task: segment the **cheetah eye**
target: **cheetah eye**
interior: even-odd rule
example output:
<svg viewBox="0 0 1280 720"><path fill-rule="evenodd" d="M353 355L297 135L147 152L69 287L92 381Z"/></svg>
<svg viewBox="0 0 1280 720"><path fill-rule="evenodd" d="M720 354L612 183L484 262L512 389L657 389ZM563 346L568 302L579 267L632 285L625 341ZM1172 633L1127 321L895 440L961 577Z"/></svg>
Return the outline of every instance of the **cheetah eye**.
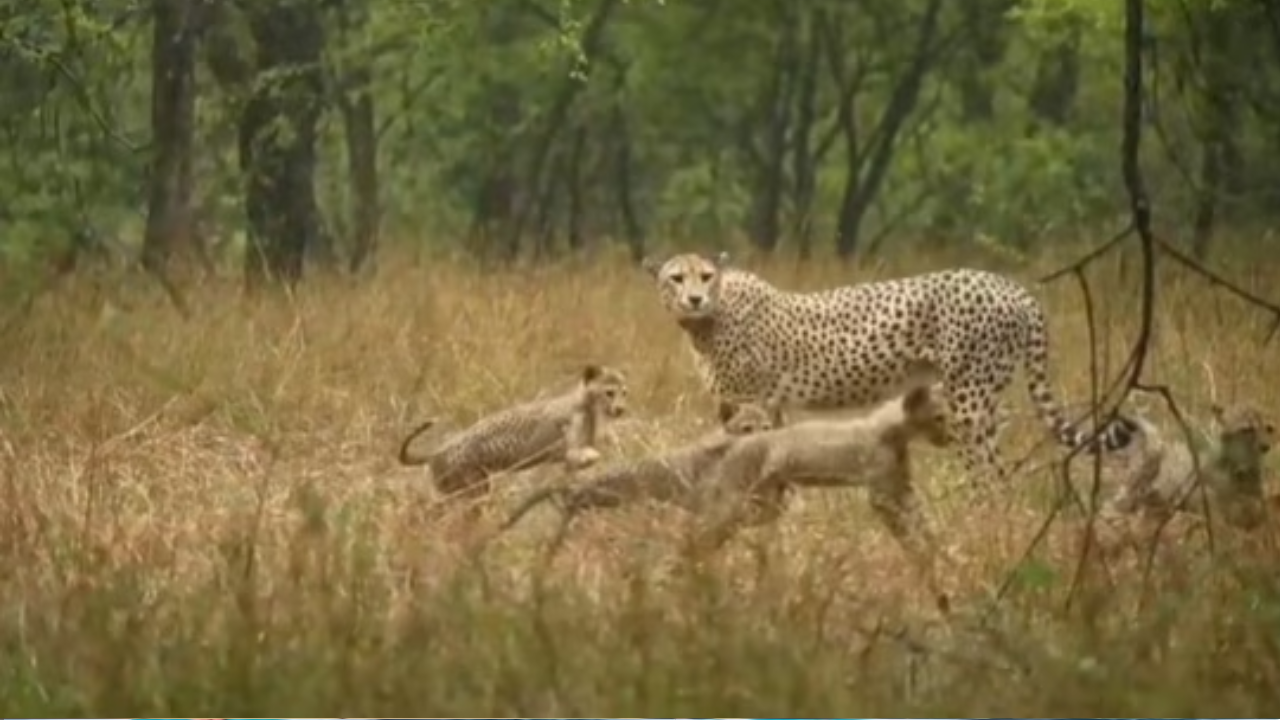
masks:
<svg viewBox="0 0 1280 720"><path fill-rule="evenodd" d="M678 285L683 283L684 279L683 274L679 273L674 273L669 276L671 282Z"/></svg>
<svg viewBox="0 0 1280 720"><path fill-rule="evenodd" d="M703 272L700 276L700 278L703 283L707 283L711 282L714 277L714 273L707 271L709 272Z"/></svg>

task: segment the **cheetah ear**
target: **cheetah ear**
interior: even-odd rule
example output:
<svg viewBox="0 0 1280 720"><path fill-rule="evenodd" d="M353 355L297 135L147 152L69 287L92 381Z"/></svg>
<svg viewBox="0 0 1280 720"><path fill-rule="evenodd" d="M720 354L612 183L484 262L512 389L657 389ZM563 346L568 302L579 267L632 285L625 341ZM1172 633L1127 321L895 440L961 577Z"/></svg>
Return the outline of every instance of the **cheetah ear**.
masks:
<svg viewBox="0 0 1280 720"><path fill-rule="evenodd" d="M719 269L723 269L729 265L731 260L730 255L727 251L721 251L712 258L713 265Z"/></svg>
<svg viewBox="0 0 1280 720"><path fill-rule="evenodd" d="M641 267L646 273L655 278L657 278L663 264L663 263L653 256L645 256L641 262Z"/></svg>
<svg viewBox="0 0 1280 720"><path fill-rule="evenodd" d="M782 409L782 403L776 400L768 400L764 403L763 408L768 416L773 427L778 428L782 427L785 423L785 418Z"/></svg>
<svg viewBox="0 0 1280 720"><path fill-rule="evenodd" d="M717 415L719 420L722 425L726 424L735 416L738 411L738 405L730 400L723 399L718 402Z"/></svg>
<svg viewBox="0 0 1280 720"><path fill-rule="evenodd" d="M582 381L585 383L591 383L598 379L602 374L602 368L597 364L591 363L584 366L582 374Z"/></svg>

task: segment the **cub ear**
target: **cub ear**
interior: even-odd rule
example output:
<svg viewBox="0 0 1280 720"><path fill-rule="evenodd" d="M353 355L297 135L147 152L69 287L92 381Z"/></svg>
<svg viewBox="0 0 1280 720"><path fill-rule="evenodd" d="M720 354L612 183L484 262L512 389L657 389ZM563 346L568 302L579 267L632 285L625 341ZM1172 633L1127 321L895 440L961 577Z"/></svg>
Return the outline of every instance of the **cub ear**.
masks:
<svg viewBox="0 0 1280 720"><path fill-rule="evenodd" d="M652 256L645 256L641 262L641 269L651 276L657 278L661 269L663 262Z"/></svg>
<svg viewBox="0 0 1280 720"><path fill-rule="evenodd" d="M931 390L929 385L921 385L913 388L906 394L903 400L903 406L905 411L909 414L916 412L926 406L930 398Z"/></svg>
<svg viewBox="0 0 1280 720"><path fill-rule="evenodd" d="M718 269L722 269L726 267L730 264L730 254L726 251L721 251L712 258L712 262Z"/></svg>
<svg viewBox="0 0 1280 720"><path fill-rule="evenodd" d="M1210 412L1213 417L1220 422L1222 421L1225 414L1225 408L1220 404L1215 402L1210 405Z"/></svg>
<svg viewBox="0 0 1280 720"><path fill-rule="evenodd" d="M600 378L603 373L602 368L597 364L592 363L585 365L582 374L582 378L583 382L590 383Z"/></svg>
<svg viewBox="0 0 1280 720"><path fill-rule="evenodd" d="M719 401L717 412L719 421L722 425L726 424L735 416L738 411L738 405L730 400L723 399Z"/></svg>
<svg viewBox="0 0 1280 720"><path fill-rule="evenodd" d="M785 424L785 417L782 408L782 403L775 401L770 401L765 403L765 409L774 428L782 428Z"/></svg>

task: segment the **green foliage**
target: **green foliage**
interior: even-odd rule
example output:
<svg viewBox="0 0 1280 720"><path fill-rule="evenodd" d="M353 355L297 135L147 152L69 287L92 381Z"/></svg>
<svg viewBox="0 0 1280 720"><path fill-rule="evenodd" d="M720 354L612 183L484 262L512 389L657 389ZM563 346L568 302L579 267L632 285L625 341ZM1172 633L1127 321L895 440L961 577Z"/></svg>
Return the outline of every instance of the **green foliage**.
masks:
<svg viewBox="0 0 1280 720"><path fill-rule="evenodd" d="M878 123L916 54L915 39L926 0L875 0L855 7L831 0L796 5L624 0L612 8L594 51L585 37L607 0L500 0L491 3L354 1L324 11L328 86L317 185L326 224L343 232L352 227L351 178L339 94L352 94L351 73L368 68L375 109L383 216L388 233L449 239L470 227L481 190L506 165L519 203L559 202L549 216L557 236L565 233L572 130L586 129L577 173L584 178L583 224L592 235L621 237L617 162L623 143L629 153L631 200L640 225L654 232L703 236L745 231L758 205L770 147L770 123L783 117L781 228L792 228L800 182L792 156L804 134L813 150L811 223L817 238L832 235L848 176L845 138L838 125L841 74L862 77L850 100L856 122L854 148L865 155L882 136ZM1016 247L1110 217L1123 208L1117 157L1124 4L1097 0L981 0L969 11L946 5L918 101L899 132L884 185L873 194L864 233L941 233L952 238L989 237ZM147 6L129 1L77 2L10 6L0 33L0 137L2 250L9 263L39 256L84 224L133 247L139 241L149 163L150 28ZM1255 161L1280 149L1274 127L1280 107L1280 78L1263 9L1235 0L1197 0L1184 4L1148 2L1152 125L1163 138L1144 158L1151 183L1172 213L1192 204L1210 90L1231 77L1237 98L1232 191L1239 194L1277 182L1271 164ZM198 76L197 205L218 236L241 238L243 224L236 130L247 87L216 82L206 51ZM1029 101L1056 63L1069 63L1076 81L1063 84L1065 121L1047 122ZM227 10L228 24L213 27L205 41L252 70L252 42L238 12ZM813 126L800 128L799 106L810 49L815 48ZM1269 218L1275 204L1259 199L1231 202L1233 219ZM1229 26L1235 40L1214 48L1203 27L1213 17ZM973 119L965 109L975 93L990 96L991 116ZM568 93L568 111L557 121L557 102Z"/></svg>

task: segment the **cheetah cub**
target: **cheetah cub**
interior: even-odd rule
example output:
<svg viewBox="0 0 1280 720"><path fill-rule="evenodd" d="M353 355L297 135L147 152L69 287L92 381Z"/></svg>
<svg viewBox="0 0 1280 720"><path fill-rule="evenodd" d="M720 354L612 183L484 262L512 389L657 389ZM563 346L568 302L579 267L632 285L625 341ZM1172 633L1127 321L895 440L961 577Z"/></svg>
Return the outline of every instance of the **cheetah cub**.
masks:
<svg viewBox="0 0 1280 720"><path fill-rule="evenodd" d="M1225 408L1214 404L1211 410L1214 422L1212 432L1200 435L1198 451L1199 467L1198 472L1191 448L1184 442L1168 442L1155 426L1143 419L1137 423L1146 449L1146 459L1129 475L1103 507L1104 516L1110 519L1127 515L1138 515L1150 519L1166 519L1179 512L1203 513L1205 508L1197 488L1203 485L1210 510L1236 527L1252 529L1262 522L1264 481L1262 463L1275 441L1275 428L1265 416L1250 405L1237 405Z"/></svg>
<svg viewBox="0 0 1280 720"><path fill-rule="evenodd" d="M571 524L581 513L645 501L663 502L692 510L693 490L711 471L738 438L781 426L784 422L777 407L767 408L750 402L739 404L723 401L718 405L721 426L692 442L669 452L619 462L595 472L581 484L571 487L551 487L533 491L510 515L497 532L506 531L543 502L555 501L561 512L561 523L549 549L553 554L564 541Z"/></svg>
<svg viewBox="0 0 1280 720"><path fill-rule="evenodd" d="M473 499L487 494L492 476L522 470L550 462L560 462L571 472L593 465L602 456L595 446L601 421L617 419L626 413L628 385L623 374L612 367L588 364L573 388L556 396L529 401L484 417L470 426L447 437L424 453L411 452L412 442L437 422L436 418L429 419L413 430L400 446L399 462L409 466L428 465L436 489L445 494Z"/></svg>
<svg viewBox="0 0 1280 720"><path fill-rule="evenodd" d="M912 480L910 444L920 438L939 448L951 444L944 406L931 385L922 383L880 405L869 414L857 418L807 420L742 438L728 450L701 498L710 522L696 534L690 549L696 556L721 547L744 525L758 525L774 521L782 514L784 494L789 486L864 486L869 490L872 509L905 551L944 607L946 598L938 591L932 562L937 544L920 511Z"/></svg>

